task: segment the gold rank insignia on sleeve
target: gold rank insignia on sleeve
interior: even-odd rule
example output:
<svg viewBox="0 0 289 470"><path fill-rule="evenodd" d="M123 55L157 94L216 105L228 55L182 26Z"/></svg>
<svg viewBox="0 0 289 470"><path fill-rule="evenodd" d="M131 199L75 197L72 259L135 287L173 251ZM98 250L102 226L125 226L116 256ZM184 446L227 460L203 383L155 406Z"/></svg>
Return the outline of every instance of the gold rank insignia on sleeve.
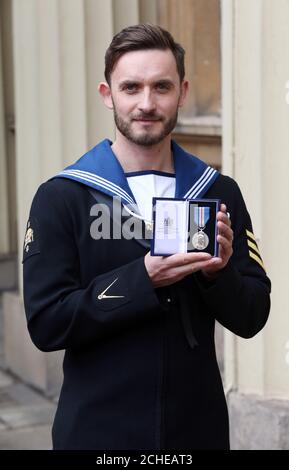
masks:
<svg viewBox="0 0 289 470"><path fill-rule="evenodd" d="M261 266L264 270L265 272L265 267L259 250L258 247L255 236L254 235L251 231L247 230L246 231L247 237L247 241L249 252L249 256Z"/></svg>

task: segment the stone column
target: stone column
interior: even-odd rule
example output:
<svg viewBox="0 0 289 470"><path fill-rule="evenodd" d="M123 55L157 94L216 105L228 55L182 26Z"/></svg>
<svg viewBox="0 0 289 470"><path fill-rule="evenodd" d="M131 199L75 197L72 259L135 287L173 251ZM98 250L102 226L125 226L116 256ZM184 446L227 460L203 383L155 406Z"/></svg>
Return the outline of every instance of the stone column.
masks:
<svg viewBox="0 0 289 470"><path fill-rule="evenodd" d="M14 72L15 76L17 197L18 221L19 283L22 284L22 272L21 259L24 234L32 199L38 186L61 169L78 158L101 139L114 137L114 125L112 113L106 109L98 96L97 88L98 82L104 79L104 54L115 31L130 23L138 23L138 0L132 0L40 0L13 0ZM4 298L5 362L8 368L28 382L39 388L49 395L56 394L62 379L61 372L62 353L43 354L34 347L27 332L22 297L21 293L5 293Z"/></svg>
<svg viewBox="0 0 289 470"><path fill-rule="evenodd" d="M87 95L87 104L88 146L92 147L99 141L105 138L109 138L113 141L115 132L112 112L105 107L98 93L97 88L99 82L104 81L104 56L114 34L129 25L138 23L139 19L139 15L138 0L84 0L85 22L86 51Z"/></svg>
<svg viewBox="0 0 289 470"><path fill-rule="evenodd" d="M113 6L111 1L106 2L90 0L19 0L13 0L13 19L16 125L16 144L19 280L21 286L22 273L21 258L25 228L32 199L38 186L61 169L81 156L91 146L96 144L100 135L113 138L113 116L105 113L104 109L97 100L97 82L103 72L103 54L110 41L113 26ZM5 357L7 367L26 381L41 389L46 393L52 395L56 393L61 382L61 353L43 354L34 347L27 332L20 288L20 293L5 293L4 300Z"/></svg>
<svg viewBox="0 0 289 470"><path fill-rule="evenodd" d="M87 76L86 87L87 115L87 123L88 147L91 148L99 141L105 138L114 139L114 125L111 111L104 106L97 90L98 83L104 80L104 54L112 38L114 30L113 21L113 8L112 1L108 0L104 2L101 0L85 0L84 4L85 12L85 22L86 26L85 30L86 44L86 70Z"/></svg>
<svg viewBox="0 0 289 470"><path fill-rule="evenodd" d="M273 285L271 316L264 330L253 339L245 340L226 334L225 349L225 377L231 416L231 439L233 448L260 449L288 449L289 380L288 366L289 316L286 312L287 299L286 290L288 282L287 268L289 254L286 243L289 238L289 223L286 197L289 168L288 150L289 146L289 106L286 100L286 84L289 79L289 63L285 56L289 48L289 3L285 0L277 2L271 0L241 1L222 0L223 46L223 172L233 176L240 185L253 221L254 230L268 273Z"/></svg>
<svg viewBox="0 0 289 470"><path fill-rule="evenodd" d="M128 26L136 24L139 22L139 0L113 0L113 10L114 28L114 32L116 33Z"/></svg>
<svg viewBox="0 0 289 470"><path fill-rule="evenodd" d="M3 83L2 55L1 32L1 22L0 25L0 256L9 252L9 240L8 236L9 230L8 231L9 223L8 219L7 176L6 151L5 138L5 117L4 106Z"/></svg>

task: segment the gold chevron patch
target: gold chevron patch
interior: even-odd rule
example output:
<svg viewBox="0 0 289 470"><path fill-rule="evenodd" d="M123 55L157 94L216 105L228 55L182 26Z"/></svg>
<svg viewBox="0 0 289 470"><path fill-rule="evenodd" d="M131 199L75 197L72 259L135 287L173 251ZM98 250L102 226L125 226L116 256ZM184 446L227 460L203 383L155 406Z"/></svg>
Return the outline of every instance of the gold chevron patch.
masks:
<svg viewBox="0 0 289 470"><path fill-rule="evenodd" d="M255 251L259 256L261 259L261 255L258 248L257 244L252 242L248 239L247 242L249 247Z"/></svg>
<svg viewBox="0 0 289 470"><path fill-rule="evenodd" d="M253 233L250 231L246 229L247 236L250 238L256 243L256 239Z"/></svg>
<svg viewBox="0 0 289 470"><path fill-rule="evenodd" d="M266 271L265 268L259 249L257 244L256 239L254 235L251 231L247 230L246 229L247 238L248 236L247 242L249 249L249 256L255 261Z"/></svg>
<svg viewBox="0 0 289 470"><path fill-rule="evenodd" d="M249 256L257 262L264 270L265 272L265 267L263 263L263 262L260 257L251 251L249 249Z"/></svg>

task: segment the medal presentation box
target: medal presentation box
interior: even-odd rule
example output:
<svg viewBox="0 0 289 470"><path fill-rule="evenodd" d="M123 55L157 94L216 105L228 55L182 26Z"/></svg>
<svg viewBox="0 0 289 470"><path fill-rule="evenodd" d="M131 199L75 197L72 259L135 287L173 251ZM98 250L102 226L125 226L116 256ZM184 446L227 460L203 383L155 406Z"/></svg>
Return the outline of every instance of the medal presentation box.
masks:
<svg viewBox="0 0 289 470"><path fill-rule="evenodd" d="M190 200L170 198L153 198L153 236L151 242L151 254L154 256L167 256L178 253L197 252L205 252L218 257L217 228L217 213L220 209L220 200L214 199L194 199Z"/></svg>

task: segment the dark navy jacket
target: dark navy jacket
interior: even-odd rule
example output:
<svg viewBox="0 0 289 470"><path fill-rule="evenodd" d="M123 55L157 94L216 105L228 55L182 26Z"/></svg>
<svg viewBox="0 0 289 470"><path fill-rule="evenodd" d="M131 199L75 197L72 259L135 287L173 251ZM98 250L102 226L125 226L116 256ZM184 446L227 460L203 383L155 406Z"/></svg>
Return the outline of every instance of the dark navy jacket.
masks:
<svg viewBox="0 0 289 470"><path fill-rule="evenodd" d="M89 233L92 221L91 208L97 201L82 182L69 179L55 178L41 185L32 203L24 247L24 297L29 331L34 344L43 351L66 350L64 361L64 380L53 428L53 449L135 450L180 449L225 449L229 447L228 413L215 353L214 336L215 319L235 334L245 338L252 337L262 329L266 322L270 306L270 282L265 273L253 232L250 218L238 186L231 178L219 175L213 182L203 197L218 198L228 206L234 232L233 256L214 282L206 282L199 273L189 276L180 282L169 287L154 289L144 265L144 257L149 248L136 240L93 239ZM109 294L120 297L104 299L98 296L111 284ZM190 334L197 341L194 348L190 342Z"/></svg>

